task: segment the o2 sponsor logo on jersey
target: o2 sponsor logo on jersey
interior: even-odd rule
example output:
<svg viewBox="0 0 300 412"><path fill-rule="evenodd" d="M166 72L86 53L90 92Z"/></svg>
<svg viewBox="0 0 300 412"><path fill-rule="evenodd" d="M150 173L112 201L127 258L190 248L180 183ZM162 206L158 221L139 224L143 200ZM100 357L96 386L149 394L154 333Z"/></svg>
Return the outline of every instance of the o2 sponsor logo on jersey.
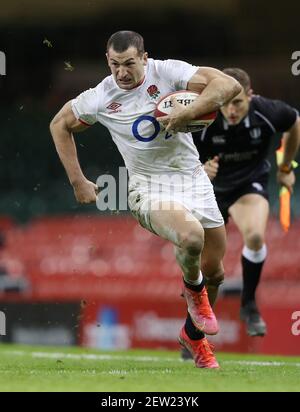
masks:
<svg viewBox="0 0 300 412"><path fill-rule="evenodd" d="M300 75L300 51L294 51L291 56L292 60L295 60L291 67L291 71L294 76L296 76Z"/></svg>
<svg viewBox="0 0 300 412"><path fill-rule="evenodd" d="M0 51L0 75L6 75L6 56L4 52Z"/></svg>
<svg viewBox="0 0 300 412"><path fill-rule="evenodd" d="M138 140L142 142L149 142L153 140L157 137L161 130L160 124L159 123L156 119L155 117L147 115L143 115L136 119L132 126L132 132L134 137ZM173 135L166 132L165 136L165 140L171 137Z"/></svg>
<svg viewBox="0 0 300 412"><path fill-rule="evenodd" d="M295 322L292 323L291 331L294 336L299 336L300 334L300 311L296 311L294 312L293 313L291 319L295 321Z"/></svg>

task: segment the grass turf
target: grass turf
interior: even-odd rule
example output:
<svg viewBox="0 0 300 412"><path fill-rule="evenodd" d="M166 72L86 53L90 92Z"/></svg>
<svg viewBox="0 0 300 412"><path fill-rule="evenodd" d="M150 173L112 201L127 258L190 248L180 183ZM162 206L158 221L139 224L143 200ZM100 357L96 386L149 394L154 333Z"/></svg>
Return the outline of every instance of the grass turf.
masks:
<svg viewBox="0 0 300 412"><path fill-rule="evenodd" d="M83 348L49 347L41 347L0 344L0 392L11 391L67 391L78 392L82 391L109 392L177 392L232 391L300 391L300 358L237 354L222 354L218 353L217 357L221 367L220 370L196 369L191 361L186 362L180 361L179 352L144 350L134 350L118 352L106 352Z"/></svg>

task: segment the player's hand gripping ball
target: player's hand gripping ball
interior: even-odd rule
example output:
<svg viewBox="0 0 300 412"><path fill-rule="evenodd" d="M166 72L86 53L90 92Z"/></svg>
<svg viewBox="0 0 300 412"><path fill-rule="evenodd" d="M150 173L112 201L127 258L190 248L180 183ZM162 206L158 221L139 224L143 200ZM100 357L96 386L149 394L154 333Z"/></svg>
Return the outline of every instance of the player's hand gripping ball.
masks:
<svg viewBox="0 0 300 412"><path fill-rule="evenodd" d="M173 108L173 104L172 99L175 98L178 103L184 105L182 106L187 106L193 102L200 95L199 93L186 90L180 90L169 94L164 96L158 101L154 115L156 118L166 116L170 114ZM186 132L194 132L202 130L207 127L211 125L216 118L218 112L212 112L201 116L197 119L191 120L186 126Z"/></svg>

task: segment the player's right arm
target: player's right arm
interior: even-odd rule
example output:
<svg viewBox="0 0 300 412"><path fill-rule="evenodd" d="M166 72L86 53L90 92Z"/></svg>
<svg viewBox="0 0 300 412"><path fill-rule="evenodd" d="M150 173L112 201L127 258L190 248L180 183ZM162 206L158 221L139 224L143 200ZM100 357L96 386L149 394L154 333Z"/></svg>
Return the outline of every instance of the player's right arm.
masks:
<svg viewBox="0 0 300 412"><path fill-rule="evenodd" d="M80 203L91 203L96 201L97 185L87 179L82 172L78 159L76 147L73 136L73 132L79 132L87 129L89 126L84 124L74 116L71 106L71 101L68 101L62 108L53 119L50 124L50 129L57 152L68 176L70 182L73 187L76 199Z"/></svg>
<svg viewBox="0 0 300 412"><path fill-rule="evenodd" d="M278 182L285 187L292 193L294 184L296 180L292 165L295 158L299 149L300 143L300 117L297 116L296 121L290 129L284 133L283 138L283 157L282 162L278 165L277 178Z"/></svg>

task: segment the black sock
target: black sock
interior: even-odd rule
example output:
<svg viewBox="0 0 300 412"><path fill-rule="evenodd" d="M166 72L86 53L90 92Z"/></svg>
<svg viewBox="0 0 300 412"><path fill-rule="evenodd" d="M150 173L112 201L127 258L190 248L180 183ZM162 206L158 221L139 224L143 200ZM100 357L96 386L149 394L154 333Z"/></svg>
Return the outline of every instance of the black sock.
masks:
<svg viewBox="0 0 300 412"><path fill-rule="evenodd" d="M187 288L197 292L201 292L202 290L205 285L204 277L203 279L199 285L195 285L189 284L183 277L183 281L185 285Z"/></svg>
<svg viewBox="0 0 300 412"><path fill-rule="evenodd" d="M205 336L205 334L197 329L193 323L189 313L188 312L185 324L185 329L186 333L191 340L199 340L204 338Z"/></svg>
<svg viewBox="0 0 300 412"><path fill-rule="evenodd" d="M252 262L246 258L242 255L243 280L242 301L242 306L244 306L250 301L255 301L255 292L259 283L264 261L257 263Z"/></svg>

